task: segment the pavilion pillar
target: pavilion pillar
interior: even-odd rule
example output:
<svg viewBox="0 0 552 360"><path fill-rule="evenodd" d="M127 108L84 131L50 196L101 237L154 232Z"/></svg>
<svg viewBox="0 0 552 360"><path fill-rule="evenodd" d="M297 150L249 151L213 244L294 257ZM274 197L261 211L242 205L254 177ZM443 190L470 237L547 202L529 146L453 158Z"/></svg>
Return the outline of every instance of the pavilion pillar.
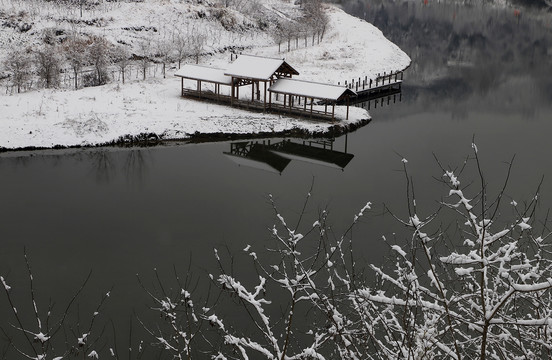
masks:
<svg viewBox="0 0 552 360"><path fill-rule="evenodd" d="M346 116L346 120L350 119L349 118L349 96L347 96L347 107Z"/></svg>
<svg viewBox="0 0 552 360"><path fill-rule="evenodd" d="M306 114L307 97L305 95L304 100L304 105L303 110Z"/></svg>
<svg viewBox="0 0 552 360"><path fill-rule="evenodd" d="M284 105L283 103L284 107L285 109L286 107L286 103L287 95L286 94L282 94L284 95Z"/></svg>
<svg viewBox="0 0 552 360"><path fill-rule="evenodd" d="M254 102L255 86L255 81L252 81L252 91L251 102Z"/></svg>
<svg viewBox="0 0 552 360"><path fill-rule="evenodd" d="M271 109L272 101L271 102L272 98L272 92L269 92L269 109Z"/></svg>
<svg viewBox="0 0 552 360"><path fill-rule="evenodd" d="M333 102L332 105L332 121L334 120L335 116L335 102Z"/></svg>
<svg viewBox="0 0 552 360"><path fill-rule="evenodd" d="M182 76L181 81L181 96L184 96L184 79Z"/></svg>
<svg viewBox="0 0 552 360"><path fill-rule="evenodd" d="M201 80L198 80L197 83L197 87L199 94L199 98L201 98Z"/></svg>
<svg viewBox="0 0 552 360"><path fill-rule="evenodd" d="M266 103L267 87L267 83L268 82L264 81L264 103L263 101L264 106L264 110L266 110Z"/></svg>
<svg viewBox="0 0 552 360"><path fill-rule="evenodd" d="M233 101L235 92L234 77L231 77L231 106L233 106Z"/></svg>
<svg viewBox="0 0 552 360"><path fill-rule="evenodd" d="M314 98L311 98L310 109L310 115L312 119L313 111L313 106Z"/></svg>

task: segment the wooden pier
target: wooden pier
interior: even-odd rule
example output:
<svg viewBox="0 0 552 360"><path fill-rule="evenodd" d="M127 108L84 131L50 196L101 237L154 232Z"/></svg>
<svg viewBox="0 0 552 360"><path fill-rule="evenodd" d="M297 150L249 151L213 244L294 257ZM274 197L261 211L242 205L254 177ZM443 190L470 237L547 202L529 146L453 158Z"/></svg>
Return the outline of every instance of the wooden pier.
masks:
<svg viewBox="0 0 552 360"><path fill-rule="evenodd" d="M355 91L358 96L355 102L360 102L374 99L401 93L404 73L401 71L397 71L395 72L379 74L375 79L368 79L368 77L352 79L343 83L348 88Z"/></svg>

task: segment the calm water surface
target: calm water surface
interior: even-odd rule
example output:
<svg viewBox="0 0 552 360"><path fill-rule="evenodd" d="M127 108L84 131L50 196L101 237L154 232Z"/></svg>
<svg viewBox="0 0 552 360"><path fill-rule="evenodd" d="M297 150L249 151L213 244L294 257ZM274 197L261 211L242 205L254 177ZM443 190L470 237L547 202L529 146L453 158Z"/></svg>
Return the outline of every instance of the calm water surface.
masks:
<svg viewBox="0 0 552 360"><path fill-rule="evenodd" d="M388 250L381 240L382 235L390 236L401 228L388 216L380 216L384 201L399 214L405 215L405 190L401 159L406 157L421 209L429 211L446 192L432 177L441 175L434 154L446 165L457 166L471 153L472 137L476 139L491 190L499 188L505 175L506 163L515 155L515 164L508 194L518 201L531 197L541 177L545 176L542 208L552 205L552 175L550 141L552 126L551 30L544 19L541 26L525 17L520 20L493 10L472 12L454 7L425 8L413 5L389 4L381 7L355 1L348 10L375 23L413 58L413 63L406 76L401 103L376 107L371 104L373 121L365 127L334 142L333 149L355 155L343 170L293 159L280 173L237 164L223 153L231 151L230 142L135 149L103 149L5 154L0 157L0 223L1 234L0 271L12 285L25 286L24 246L30 255L41 299L58 298L62 304L92 269L93 274L83 306L96 304L100 293L114 286L107 311L115 320L128 319L133 310L144 311L147 298L137 284L135 273L151 280L153 268L170 276L173 265L185 273L191 258L192 271L200 276L217 271L212 248L227 248L238 254L248 243L259 250L271 243L269 229L274 222L274 214L267 195L272 194L282 214L295 222L312 183L314 187L304 224L313 224L320 209L327 208L336 235L345 229L354 215L369 200L376 210L354 232L359 262L380 262ZM6 303L3 294L0 298L0 326L7 325ZM247 271L251 263L238 259L236 267ZM497 36L509 33L509 41Z"/></svg>

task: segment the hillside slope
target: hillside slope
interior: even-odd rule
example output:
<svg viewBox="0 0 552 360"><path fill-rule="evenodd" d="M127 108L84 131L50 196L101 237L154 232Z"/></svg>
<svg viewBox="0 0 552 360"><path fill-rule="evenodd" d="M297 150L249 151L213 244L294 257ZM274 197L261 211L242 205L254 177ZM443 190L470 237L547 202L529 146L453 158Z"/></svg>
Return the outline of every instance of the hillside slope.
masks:
<svg viewBox="0 0 552 360"><path fill-rule="evenodd" d="M11 95L1 97L1 111L5 114L0 121L0 147L8 149L30 147L81 146L101 144L116 140L121 136L154 133L163 138L186 138L193 134L232 133L248 134L263 133L279 133L297 129L309 132L323 133L337 125L269 114L259 114L179 97L179 80L171 75L178 65L174 53L181 35L187 37L185 61L220 67L227 67L231 51L284 58L299 71L301 79L335 83L354 78L403 69L410 65L410 58L396 46L387 40L379 30L362 20L349 16L337 7L323 5L328 22L323 35L304 33L290 41L290 52L285 38L277 45L276 29L283 24L300 24L304 11L290 1L280 0L241 1L241 7L223 7L216 1L202 1L166 2L149 0L139 3L122 3L102 2L84 8L81 18L79 7L38 1L12 1L2 3L1 21L9 20L11 24L0 29L0 42L4 56L10 47L27 48L30 52L46 43L62 44L76 34L87 38L104 37L110 44L125 47L134 60L134 68L127 73L127 82L123 85L117 68L111 68L111 80L107 85L83 88L79 81L79 90L72 90L70 71L63 72L63 79L56 89L45 89L35 80L24 93L18 94L11 88ZM337 126L345 126L370 117L363 109L353 109L349 121L342 121ZM169 62L159 54L167 47L174 51L165 80L161 74L161 62ZM145 82L140 71L140 58L151 59ZM192 38L203 39L201 51L193 52ZM344 118L344 109L337 109L337 118ZM4 79L5 89L9 88L9 79Z"/></svg>

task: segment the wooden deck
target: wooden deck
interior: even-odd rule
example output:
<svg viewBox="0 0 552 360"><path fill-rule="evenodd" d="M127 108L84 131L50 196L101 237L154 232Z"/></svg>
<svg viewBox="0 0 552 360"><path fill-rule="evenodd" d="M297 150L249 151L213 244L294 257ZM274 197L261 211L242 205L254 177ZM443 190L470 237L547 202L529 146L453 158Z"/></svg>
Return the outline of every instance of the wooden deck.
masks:
<svg viewBox="0 0 552 360"><path fill-rule="evenodd" d="M313 109L312 114L309 105L305 109L304 105L298 106L293 106L285 105L273 101L271 104L256 100L256 101L231 99L231 95L216 94L210 91L200 91L188 89L182 89L182 97L188 97L203 100L216 101L216 103L240 108L252 111L263 112L290 115L306 119L332 121L332 113L318 110Z"/></svg>

